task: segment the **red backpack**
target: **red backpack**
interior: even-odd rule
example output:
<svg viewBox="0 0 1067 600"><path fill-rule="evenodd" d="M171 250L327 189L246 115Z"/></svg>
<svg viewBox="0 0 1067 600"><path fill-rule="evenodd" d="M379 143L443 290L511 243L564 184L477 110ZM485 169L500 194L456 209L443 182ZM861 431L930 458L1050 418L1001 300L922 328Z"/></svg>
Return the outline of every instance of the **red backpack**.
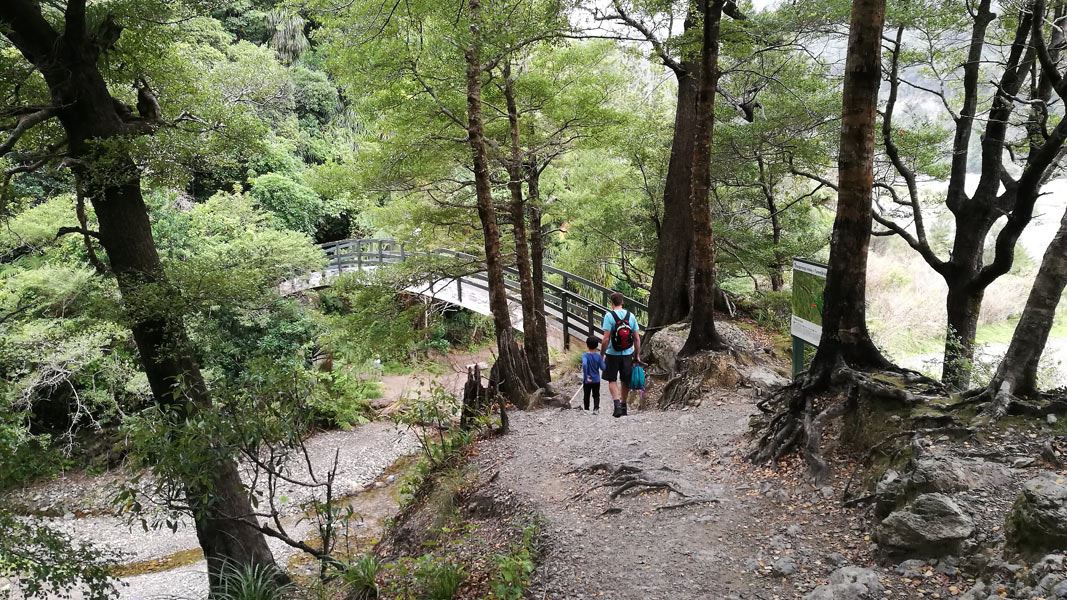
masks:
<svg viewBox="0 0 1067 600"><path fill-rule="evenodd" d="M630 325L631 314L628 310L621 321L615 310L610 310L615 322L611 332L611 338L612 347L617 351L623 351L628 350L634 346L634 333Z"/></svg>

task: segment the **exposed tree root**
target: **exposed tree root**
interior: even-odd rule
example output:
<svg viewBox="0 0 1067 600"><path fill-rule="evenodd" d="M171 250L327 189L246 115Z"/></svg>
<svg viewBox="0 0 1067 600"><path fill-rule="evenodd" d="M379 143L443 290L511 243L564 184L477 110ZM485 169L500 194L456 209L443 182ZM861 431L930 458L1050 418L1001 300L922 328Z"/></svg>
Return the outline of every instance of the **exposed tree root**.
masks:
<svg viewBox="0 0 1067 600"><path fill-rule="evenodd" d="M758 463L777 461L789 453L799 449L805 457L816 485L821 485L830 470L820 450L823 426L830 420L856 410L861 399L908 405L918 404L928 398L927 394L943 392L938 383L912 371L890 370L870 372L853 369L839 362L833 370L819 374L809 374L758 403L757 407L770 417L748 459ZM834 397L834 390L847 390L845 398L820 409L815 405L818 398ZM919 385L926 387L914 389Z"/></svg>
<svg viewBox="0 0 1067 600"><path fill-rule="evenodd" d="M1016 396L1014 383L1009 379L995 378L989 385L961 393L959 401L949 406L947 410L956 411L969 407L976 406L979 412L993 422L1009 415L1043 417L1050 414L1067 412L1067 393L1062 390L1054 390L1032 397Z"/></svg>
<svg viewBox="0 0 1067 600"><path fill-rule="evenodd" d="M721 501L717 498L711 497L694 497L692 498L688 498L677 503L663 505L656 508L656 511L668 510L702 504L711 503L717 503Z"/></svg>
<svg viewBox="0 0 1067 600"><path fill-rule="evenodd" d="M573 495L572 500L581 499L595 490L605 488L613 488L608 498L615 500L629 493L634 495L650 491L665 490L678 496L684 500L657 507L656 510L666 510L719 501L718 499L707 495L695 495L683 490L680 483L663 477L662 473L677 473L678 471L666 466L650 470L635 462L628 462L614 467L606 463L597 463L574 470L569 473L609 473L606 481L587 488ZM611 514L618 511L606 511L601 514Z"/></svg>

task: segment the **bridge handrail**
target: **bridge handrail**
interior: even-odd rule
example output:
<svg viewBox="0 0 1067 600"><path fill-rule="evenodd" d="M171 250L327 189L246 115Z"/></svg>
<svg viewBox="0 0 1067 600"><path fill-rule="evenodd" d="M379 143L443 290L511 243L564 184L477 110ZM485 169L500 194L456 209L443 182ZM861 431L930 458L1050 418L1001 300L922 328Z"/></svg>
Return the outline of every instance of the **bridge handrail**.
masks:
<svg viewBox="0 0 1067 600"><path fill-rule="evenodd" d="M543 279L546 316L561 323L564 333L564 346L569 347L570 337L577 332L587 335L599 335L603 333L600 316L608 311L608 298L613 290L575 274L545 264L543 272L562 277L562 286ZM388 238L365 238L341 240L320 245L330 263L343 273L345 266L355 263L360 270L365 265L392 264L403 261L412 256L426 256L443 255L483 262L482 257L459 251L442 248L431 251L407 251L404 244ZM488 277L482 272L454 277L458 287L465 283L488 291ZM509 290L519 291L518 270L514 267L505 267L505 285ZM626 306L639 317L648 314L648 305L628 299ZM602 303L582 296L581 290L567 289L572 285L601 295ZM509 300L521 302L521 298L509 293ZM578 309L582 314L575 313L573 309Z"/></svg>

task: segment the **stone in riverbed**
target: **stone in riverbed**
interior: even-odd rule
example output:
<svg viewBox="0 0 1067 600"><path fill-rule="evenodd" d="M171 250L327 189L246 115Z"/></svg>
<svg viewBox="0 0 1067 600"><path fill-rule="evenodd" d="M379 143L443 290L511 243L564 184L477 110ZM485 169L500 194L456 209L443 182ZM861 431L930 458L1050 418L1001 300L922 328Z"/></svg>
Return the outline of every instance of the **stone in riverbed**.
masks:
<svg viewBox="0 0 1067 600"><path fill-rule="evenodd" d="M893 512L882 521L875 533L875 540L893 553L914 556L934 557L958 553L961 542L971 536L974 531L974 522L950 497L940 493L921 494L904 508Z"/></svg>
<svg viewBox="0 0 1067 600"><path fill-rule="evenodd" d="M1007 537L1009 549L1023 555L1034 556L1053 551L1061 551L1067 549L1067 479L1052 473L1046 472L1026 482L1007 519Z"/></svg>

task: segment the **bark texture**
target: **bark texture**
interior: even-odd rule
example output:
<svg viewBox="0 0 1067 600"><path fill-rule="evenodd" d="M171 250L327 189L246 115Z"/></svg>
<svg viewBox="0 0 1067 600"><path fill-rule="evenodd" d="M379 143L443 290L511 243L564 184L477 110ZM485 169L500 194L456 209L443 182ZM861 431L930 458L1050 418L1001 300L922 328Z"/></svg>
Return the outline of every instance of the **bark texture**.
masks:
<svg viewBox="0 0 1067 600"><path fill-rule="evenodd" d="M539 366L545 370L539 377L545 381L551 380L549 371L550 367L547 322L544 297L544 275L545 243L542 219L542 203L540 195L539 178L543 167L534 157L527 171L529 228L530 247L534 296L534 316L536 327L536 333L533 340L526 340L527 345L535 344L539 346L539 352L547 359Z"/></svg>
<svg viewBox="0 0 1067 600"><path fill-rule="evenodd" d="M828 379L830 372L842 362L856 368L882 368L889 365L870 339L865 316L865 292L869 241L871 236L872 194L874 179L874 137L879 86L881 79L881 40L885 14L885 0L855 0L852 5L843 94L842 123L839 156L838 206L832 235L830 256L824 298L822 338L810 372L817 377Z"/></svg>
<svg viewBox="0 0 1067 600"><path fill-rule="evenodd" d="M692 242L693 235L690 203L692 180L692 162L697 126L697 101L699 64L692 61L683 62L683 70L675 71L678 87L674 130L663 198L663 219L658 238L655 269L649 299L649 327L657 327L684 320L690 313L690 293Z"/></svg>
<svg viewBox="0 0 1067 600"><path fill-rule="evenodd" d="M504 90L509 126L510 155L506 161L509 178L508 187L510 195L509 214L512 226L515 249L516 266L519 276L523 318L524 350L536 383L540 388L547 388L550 380L547 344L539 344L539 338L547 337L547 331L539 330L534 276L532 270L530 246L528 240L526 220L526 201L523 193L524 167L521 146L519 117L510 66L506 64L504 70Z"/></svg>
<svg viewBox="0 0 1067 600"><path fill-rule="evenodd" d="M1026 304L1005 356L1001 363L991 386L996 393L1018 396L1030 396L1037 393L1037 375L1039 362L1054 323L1057 308L1067 284L1067 212L1065 212L1058 231L1045 253Z"/></svg>
<svg viewBox="0 0 1067 600"><path fill-rule="evenodd" d="M491 310L496 331L498 354L493 370L497 374L501 392L516 406L523 408L528 404L530 396L537 386L525 355L515 340L507 299L501 254L501 239L493 199L484 131L481 96L483 67L481 61L481 0L468 0L470 39L465 52L467 93L468 141L471 149L479 218L482 225Z"/></svg>
<svg viewBox="0 0 1067 600"><path fill-rule="evenodd" d="M690 212L692 223L692 254L694 277L691 331L678 355L685 357L704 351L722 349L725 345L715 329L714 310L716 298L714 240L709 199L710 185L710 153L714 127L714 103L719 74L717 68L720 28L723 6L722 0L713 0L706 5L702 33L700 80L697 103L697 125L692 157Z"/></svg>
<svg viewBox="0 0 1067 600"><path fill-rule="evenodd" d="M158 255L140 185L140 173L121 143L107 143L130 133L97 66L101 45L87 30L83 2L71 1L66 8L64 34L57 34L41 14L39 4L25 0L14 0L0 4L0 23L4 23L4 35L40 70L47 84L61 124L66 133L78 187L93 205L99 224L100 241L129 312L134 340L156 403L179 419L211 407L211 398L189 342L181 315L173 313L168 303L157 300L180 293L169 286ZM217 589L222 564L276 566L263 535L247 524L253 509L233 461L221 458L212 470L209 486L190 482L185 488L200 543L207 558L212 589Z"/></svg>

